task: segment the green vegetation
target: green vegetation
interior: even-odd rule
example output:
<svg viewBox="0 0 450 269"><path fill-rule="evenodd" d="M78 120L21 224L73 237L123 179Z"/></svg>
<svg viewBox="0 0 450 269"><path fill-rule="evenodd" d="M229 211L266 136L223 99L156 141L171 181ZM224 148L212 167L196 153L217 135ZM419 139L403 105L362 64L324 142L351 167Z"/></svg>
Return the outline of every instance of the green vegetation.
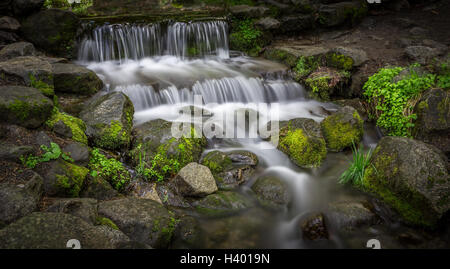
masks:
<svg viewBox="0 0 450 269"><path fill-rule="evenodd" d="M54 107L52 115L50 118L46 123L46 125L52 129L54 129L53 128L57 122L61 121L71 130L72 136L71 138L76 141L80 142L87 145L88 141L87 137L85 133L86 127L85 123L80 119L59 111L58 108Z"/></svg>
<svg viewBox="0 0 450 269"><path fill-rule="evenodd" d="M119 191L123 190L124 186L131 180L130 175L128 171L121 162L111 158L108 159L105 155L102 154L98 148L94 148L91 152L89 167L91 170L90 174L94 177L101 177L109 182L115 189Z"/></svg>
<svg viewBox="0 0 450 269"><path fill-rule="evenodd" d="M57 8L61 9L70 10L76 14L80 16L84 16L87 15L87 9L93 5L93 0L80 0L80 3L72 3L72 4L67 0L45 0L44 5L44 7L49 8Z"/></svg>
<svg viewBox="0 0 450 269"><path fill-rule="evenodd" d="M230 46L234 49L242 51L252 56L256 56L265 44L264 38L263 37L263 33L259 30L255 28L253 20L249 19L243 20L237 20L234 24L233 22L232 32L230 36Z"/></svg>
<svg viewBox="0 0 450 269"><path fill-rule="evenodd" d="M400 74L406 68L398 67L381 68L377 73L370 77L363 87L364 94L370 106L369 118L376 120L378 126L383 128L387 131L388 135L410 137L412 128L414 124L413 122L417 117L413 110L415 104L423 91L435 86L444 86L450 82L450 76L437 76L434 74L426 74L420 75L413 69L419 65L412 65L409 69L409 74L396 82L394 78Z"/></svg>
<svg viewBox="0 0 450 269"><path fill-rule="evenodd" d="M346 184L350 183L356 186L362 186L363 182L364 174L366 169L369 165L372 152L371 148L367 153L363 153L362 145L357 149L354 143L352 145L352 153L353 159L351 164L349 168L341 175L339 179L339 183Z"/></svg>
<svg viewBox="0 0 450 269"><path fill-rule="evenodd" d="M343 113L336 113L325 118L321 123L321 127L322 133L325 139L327 146L329 150L337 152L351 146L354 142L358 142L362 139L363 133L363 121L360 117L357 111L354 111L352 115L347 115ZM352 118L345 118L350 117Z"/></svg>
<svg viewBox="0 0 450 269"><path fill-rule="evenodd" d="M79 166L66 162L61 162L62 167L61 167L65 174L56 174L56 186L62 189L64 193L64 195L68 195L72 197L78 197L85 178L89 171L87 168Z"/></svg>
<svg viewBox="0 0 450 269"><path fill-rule="evenodd" d="M60 148L58 144L51 142L50 147L49 149L46 145L41 145L41 149L45 152L42 155L38 156L29 155L27 156L21 156L20 159L23 165L24 165L29 168L34 168L39 164L45 162L47 162L61 158L66 161L73 162L73 159L69 156L64 153Z"/></svg>
<svg viewBox="0 0 450 269"><path fill-rule="evenodd" d="M97 225L104 225L109 227L115 230L119 230L119 229L115 223L110 219L105 217L97 217L96 221Z"/></svg>
<svg viewBox="0 0 450 269"><path fill-rule="evenodd" d="M46 96L50 98L52 98L54 95L54 87L41 80L37 79L34 75L30 74L30 86L39 90Z"/></svg>

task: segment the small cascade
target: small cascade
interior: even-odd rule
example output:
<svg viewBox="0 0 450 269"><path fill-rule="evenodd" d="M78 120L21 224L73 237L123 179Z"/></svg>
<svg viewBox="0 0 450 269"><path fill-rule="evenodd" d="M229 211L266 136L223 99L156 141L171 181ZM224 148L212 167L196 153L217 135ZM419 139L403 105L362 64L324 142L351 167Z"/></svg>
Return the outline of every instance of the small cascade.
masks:
<svg viewBox="0 0 450 269"><path fill-rule="evenodd" d="M137 111L143 110L161 105L185 103L193 103L195 95L201 95L203 99L204 104L215 103L219 104L230 103L266 103L287 101L302 98L304 93L302 86L295 82L277 81L265 81L260 78L247 78L242 76L238 77L215 79L208 79L201 82L197 81L191 89L185 88L178 89L175 85L167 88L157 91L150 85L119 85L114 90L124 92L132 101Z"/></svg>
<svg viewBox="0 0 450 269"><path fill-rule="evenodd" d="M93 61L98 62L109 61L114 60L125 61L130 59L137 60L147 57L162 55L171 55L183 58L193 56L215 55L221 58L229 58L228 37L228 24L224 21L208 21L206 22L194 22L190 23L180 22L159 23L146 25L123 24L105 25L97 27L89 34L82 39L79 48L78 57L80 61L87 62Z"/></svg>

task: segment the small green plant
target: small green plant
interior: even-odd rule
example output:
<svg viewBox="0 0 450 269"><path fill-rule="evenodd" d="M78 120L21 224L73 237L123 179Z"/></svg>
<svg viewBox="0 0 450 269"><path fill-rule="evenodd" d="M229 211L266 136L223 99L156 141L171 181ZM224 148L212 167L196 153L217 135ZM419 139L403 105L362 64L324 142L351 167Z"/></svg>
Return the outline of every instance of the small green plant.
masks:
<svg viewBox="0 0 450 269"><path fill-rule="evenodd" d="M35 168L37 164L45 162L48 162L52 160L55 160L61 157L64 160L69 162L73 162L73 159L62 151L59 146L59 145L51 141L50 148L44 145L41 145L41 149L45 152L40 156L32 156L34 155L22 156L20 158L22 164L29 168Z"/></svg>
<svg viewBox="0 0 450 269"><path fill-rule="evenodd" d="M54 88L45 82L36 78L34 75L30 74L29 79L30 77L30 86L39 90L46 96L49 97L53 97L54 95Z"/></svg>
<svg viewBox="0 0 450 269"><path fill-rule="evenodd" d="M101 177L109 182L117 191L123 190L124 186L130 181L130 175L128 171L121 162L111 158L108 159L105 155L102 154L98 148L94 148L91 152L89 167L91 170L90 174L94 177Z"/></svg>
<svg viewBox="0 0 450 269"><path fill-rule="evenodd" d="M358 149L353 142L352 144L352 153L353 159L351 164L349 168L341 175L339 179L339 183L344 184L352 183L354 185L358 186L362 186L362 182L364 177L365 169L368 167L372 153L372 148L365 154L361 146Z"/></svg>
<svg viewBox="0 0 450 269"><path fill-rule="evenodd" d="M234 27L233 33L230 36L230 43L233 48L239 50L244 51L252 55L256 54L260 51L263 44L262 35L264 34L259 30L254 27L253 20L249 19L245 19L237 22Z"/></svg>
<svg viewBox="0 0 450 269"><path fill-rule="evenodd" d="M137 175L147 180L155 180L159 182L163 181L165 177L170 176L175 174L179 171L180 167L180 163L175 159L166 157L164 147L160 147L158 152L150 162L149 165L145 160L145 152L140 151L140 148L138 149L139 163L137 167L136 166L136 171Z"/></svg>

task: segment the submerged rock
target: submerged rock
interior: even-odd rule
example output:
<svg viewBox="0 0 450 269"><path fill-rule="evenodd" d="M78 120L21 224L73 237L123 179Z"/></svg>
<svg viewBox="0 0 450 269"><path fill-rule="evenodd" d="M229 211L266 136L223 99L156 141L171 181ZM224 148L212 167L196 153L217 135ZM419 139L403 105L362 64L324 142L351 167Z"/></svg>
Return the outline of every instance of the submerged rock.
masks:
<svg viewBox="0 0 450 269"><path fill-rule="evenodd" d="M450 209L450 182L447 167L447 161L440 151L434 147L413 139L398 137L383 137L378 144L371 159L371 164L367 168L364 175L363 184L364 189L372 193L397 211L407 223L418 225L431 227L435 225L442 215Z"/></svg>
<svg viewBox="0 0 450 269"><path fill-rule="evenodd" d="M362 138L363 134L363 121L359 115L359 114L354 108L349 106L344 106L346 107L341 108L335 113L329 116L323 120L320 124L323 135L327 144L327 148L332 151L341 151L346 148L352 146L353 142L356 146Z"/></svg>
<svg viewBox="0 0 450 269"><path fill-rule="evenodd" d="M313 240L328 239L329 237L328 231L325 223L325 219L323 214L322 213L318 213L310 216L306 219L302 221L300 225L302 232L303 238L309 240Z"/></svg>
<svg viewBox="0 0 450 269"><path fill-rule="evenodd" d="M53 108L53 103L50 99L46 97L38 90L34 88L18 86L2 86L0 89L0 120L4 122L13 123L29 128L36 128L42 125L49 117Z"/></svg>
<svg viewBox="0 0 450 269"><path fill-rule="evenodd" d="M188 164L180 170L173 180L173 184L177 192L178 193L184 196L203 197L209 194L216 192L218 189L216 183L212 174L208 167L207 167L194 162Z"/></svg>
<svg viewBox="0 0 450 269"><path fill-rule="evenodd" d="M253 205L252 201L247 197L237 192L221 191L214 194L211 194L199 200L193 202L193 205L199 213L212 217L218 217L232 215L247 209Z"/></svg>
<svg viewBox="0 0 450 269"><path fill-rule="evenodd" d="M126 147L131 143L131 133L133 122L134 108L132 103L126 95L120 92L113 92L96 98L89 102L80 114L80 118L84 121L87 127L86 134L91 141L98 147L106 149L114 150Z"/></svg>
<svg viewBox="0 0 450 269"><path fill-rule="evenodd" d="M85 95L91 95L97 92L103 88L103 83L99 77L92 71L84 67L73 64L63 63L56 63L52 65L54 84L54 88L56 92L60 92L76 94Z"/></svg>
<svg viewBox="0 0 450 269"><path fill-rule="evenodd" d="M379 217L366 207L363 202L355 201L338 201L340 202L331 203L329 206L329 212L327 215L329 218L331 223L340 231L352 231L356 230L360 227L366 225L372 225L376 224L380 221Z"/></svg>
<svg viewBox="0 0 450 269"><path fill-rule="evenodd" d="M285 182L276 177L272 176L264 176L257 179L251 188L256 194L258 200L262 205L275 210L286 207L291 203L292 197L288 187Z"/></svg>

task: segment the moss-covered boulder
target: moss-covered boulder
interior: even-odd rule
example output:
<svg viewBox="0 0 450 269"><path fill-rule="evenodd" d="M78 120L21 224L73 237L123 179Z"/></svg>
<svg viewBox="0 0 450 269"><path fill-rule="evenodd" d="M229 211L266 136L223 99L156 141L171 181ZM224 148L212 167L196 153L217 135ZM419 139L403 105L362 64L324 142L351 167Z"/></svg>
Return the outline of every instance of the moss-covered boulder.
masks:
<svg viewBox="0 0 450 269"><path fill-rule="evenodd" d="M262 176L255 181L251 188L256 194L256 196L261 205L275 210L284 208L290 204L292 200L292 194L290 193L288 185L280 179L274 176Z"/></svg>
<svg viewBox="0 0 450 269"><path fill-rule="evenodd" d="M73 64L61 63L54 63L52 67L54 83L54 88L56 92L70 93L84 95L91 95L97 92L103 88L103 83L99 77L92 71L84 67Z"/></svg>
<svg viewBox="0 0 450 269"><path fill-rule="evenodd" d="M16 124L29 128L36 128L42 125L48 119L52 112L53 108L53 101L46 97L38 90L34 88L18 86L4 86L0 88L0 121Z"/></svg>
<svg viewBox="0 0 450 269"><path fill-rule="evenodd" d="M448 154L450 151L450 89L430 89L424 93L422 97L416 105L413 111L417 114L417 118L414 123L415 125L412 133L415 138L435 146Z"/></svg>
<svg viewBox="0 0 450 269"><path fill-rule="evenodd" d="M47 126L53 131L59 135L69 138L87 145L87 137L85 133L86 127L85 123L80 119L72 116L63 112L61 112L56 108L54 108L52 115L46 123Z"/></svg>
<svg viewBox="0 0 450 269"><path fill-rule="evenodd" d="M91 142L98 147L113 150L128 147L131 141L131 132L133 124L134 107L129 98L124 94L120 92L113 92L108 94L95 98L89 102L80 114L80 118L84 121L87 127L86 134Z"/></svg>
<svg viewBox="0 0 450 269"><path fill-rule="evenodd" d="M204 215L212 217L218 217L227 216L241 212L250 207L254 205L250 198L243 195L237 192L221 191L216 193L209 195L199 200L193 202L193 205L198 212Z"/></svg>
<svg viewBox="0 0 450 269"><path fill-rule="evenodd" d="M37 88L53 88L53 79L51 65L46 61L40 58L33 56L20 56L4 61L0 61L0 80L3 81L3 84L18 84L30 86Z"/></svg>
<svg viewBox="0 0 450 269"><path fill-rule="evenodd" d="M305 81L305 84L311 92L311 95L319 98L328 102L332 96L339 95L344 90L348 83L351 75L347 72L340 72L334 69L330 68L319 68L308 76Z"/></svg>
<svg viewBox="0 0 450 269"><path fill-rule="evenodd" d="M32 44L28 42L18 42L10 44L4 47L0 50L0 60L5 61L3 60L8 60L16 57L25 56L34 56L36 52L33 44Z"/></svg>
<svg viewBox="0 0 450 269"><path fill-rule="evenodd" d="M164 206L152 200L135 198L126 198L124 199L113 200L99 203L98 210L100 216L109 218L116 224L118 228L133 240L142 243L149 245L155 248L167 248L171 242L173 234L178 222L174 214L167 211Z"/></svg>
<svg viewBox="0 0 450 269"><path fill-rule="evenodd" d="M21 31L22 31L24 37L38 47L47 52L60 57L71 58L75 55L75 46L76 38L80 25L80 19L73 12L57 9L46 9L27 17L22 23Z"/></svg>
<svg viewBox="0 0 450 269"><path fill-rule="evenodd" d="M135 133L132 149L129 154L132 160L133 166L143 165L146 169L149 178L160 181L170 178L177 174L180 169L192 162L198 162L206 145L206 139L200 131L196 131L193 125L187 124L187 132L186 136L176 137L172 134L172 123L170 122L158 119L144 123L134 128L133 132Z"/></svg>
<svg viewBox="0 0 450 269"><path fill-rule="evenodd" d="M85 179L89 171L87 168L83 167L58 159L58 160L49 162L45 162L41 164L37 167L37 172L43 177L44 181L44 192L47 196L62 197L78 197L81 189L83 185Z"/></svg>
<svg viewBox="0 0 450 269"><path fill-rule="evenodd" d="M363 125L364 123L359 114L354 108L349 106L344 106L346 107L341 108L335 113L329 116L323 120L320 124L323 136L327 144L327 148L331 151L337 152L352 146L352 142L357 145L362 138L363 134Z"/></svg>
<svg viewBox="0 0 450 269"><path fill-rule="evenodd" d="M65 198L59 199L52 201L52 204L45 210L48 212L63 213L68 214L79 217L88 223L93 225L97 223L98 214L97 209L97 204L98 206L97 200L88 198Z"/></svg>
<svg viewBox="0 0 450 269"><path fill-rule="evenodd" d="M94 226L89 224L80 218L69 214L48 212L35 212L0 230L0 249L67 249L67 244L70 239L76 239L80 241L82 249L113 249L118 247L122 244L128 242L130 239L118 231L113 232L102 227L104 226Z"/></svg>
<svg viewBox="0 0 450 269"><path fill-rule="evenodd" d="M320 125L312 119L300 118L299 118L288 121L283 121L279 123L279 140L277 148L289 156L290 159L296 164L301 167L315 167L320 166L321 162L326 156L326 144L320 130Z"/></svg>
<svg viewBox="0 0 450 269"><path fill-rule="evenodd" d="M442 216L446 212L450 209L450 179L447 169L447 164L445 158L439 150L434 147L413 139L398 137L383 137L378 144L371 158L371 165L368 166L363 179L363 188L368 192L372 193L394 209L399 213L405 222L415 225L429 227L433 227Z"/></svg>
<svg viewBox="0 0 450 269"><path fill-rule="evenodd" d="M95 177L88 176L85 181L84 187L80 193L80 197L87 198L91 198L96 199L101 201L104 200L110 200L114 198L120 197L119 193L112 187L110 183L101 177Z"/></svg>

